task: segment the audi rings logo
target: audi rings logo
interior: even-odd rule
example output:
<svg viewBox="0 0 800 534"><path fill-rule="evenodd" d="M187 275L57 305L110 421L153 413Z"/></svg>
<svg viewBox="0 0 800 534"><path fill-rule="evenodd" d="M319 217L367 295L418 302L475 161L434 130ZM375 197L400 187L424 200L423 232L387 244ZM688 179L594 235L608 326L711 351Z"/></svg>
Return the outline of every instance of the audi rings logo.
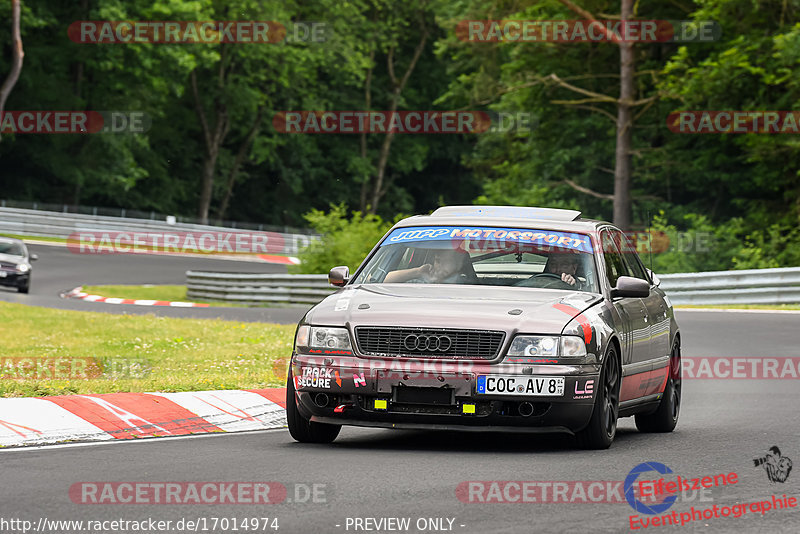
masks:
<svg viewBox="0 0 800 534"><path fill-rule="evenodd" d="M445 352L449 350L452 346L452 339L446 335L417 335L413 334L405 337L404 342L404 347L409 351Z"/></svg>

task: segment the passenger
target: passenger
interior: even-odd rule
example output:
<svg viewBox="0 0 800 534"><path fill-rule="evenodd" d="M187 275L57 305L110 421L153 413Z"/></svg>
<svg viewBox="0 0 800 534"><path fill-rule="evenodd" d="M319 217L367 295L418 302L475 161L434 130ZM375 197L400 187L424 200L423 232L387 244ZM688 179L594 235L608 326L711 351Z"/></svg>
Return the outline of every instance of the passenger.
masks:
<svg viewBox="0 0 800 534"><path fill-rule="evenodd" d="M435 252L433 264L427 263L417 267L392 271L387 274L383 282L387 283L472 283L476 281L476 277L472 268L469 254L458 250L440 250Z"/></svg>

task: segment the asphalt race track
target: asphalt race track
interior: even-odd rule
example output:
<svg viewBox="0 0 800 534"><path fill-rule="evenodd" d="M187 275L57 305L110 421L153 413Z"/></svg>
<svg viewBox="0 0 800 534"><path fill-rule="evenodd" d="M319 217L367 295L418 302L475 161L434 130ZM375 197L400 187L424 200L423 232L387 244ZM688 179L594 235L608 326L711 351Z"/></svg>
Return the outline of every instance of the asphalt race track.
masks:
<svg viewBox="0 0 800 534"><path fill-rule="evenodd" d="M784 496L800 497L800 473L797 466L784 483L770 482L763 467L755 467L753 459L764 456L772 445L796 462L800 461L800 391L797 380L684 380L683 408L677 430L667 435L640 434L630 418L621 420L617 439L609 450L588 452L575 449L571 437L439 432L398 431L345 428L333 445L303 445L294 442L285 430L100 444L84 444L0 451L0 517L30 520L35 526L40 519L85 520L205 520L206 531L230 532L218 518L278 518L280 533L383 532L365 519L410 518L409 532L433 532L427 519L445 518L441 525L455 532L631 532L629 517L636 513L623 497L619 503L563 502L461 502L470 496L456 492L462 482L474 481L623 481L634 466L647 461L660 462L687 479L736 472L738 483L702 493L689 491L665 513L730 506ZM274 272L284 267L189 258L146 257L146 268L126 256L107 257L96 263L54 247L30 247L42 257L35 265L32 293L28 296L2 291L3 300L41 305L131 313L140 312L200 316L209 309L130 309L136 306L104 305L57 299L57 292L84 283L180 283L187 267ZM741 313L678 311L685 356L796 356L800 314ZM86 481L204 482L270 481L282 483L288 490L287 500L278 504L252 505L75 504L67 493L73 484ZM681 527L655 526L637 531L758 532L797 532L800 528L800 507L761 513L751 511L741 517L701 519ZM280 319L264 309L216 309L208 315L255 321ZM519 492L509 491L507 499L520 499ZM308 495L316 484L316 499Z"/></svg>
<svg viewBox="0 0 800 534"><path fill-rule="evenodd" d="M132 284L185 284L185 274L187 270L286 274L286 266L252 261L236 261L201 257L148 254L124 254L82 255L71 253L66 247L42 245L28 245L29 251L38 254L39 259L33 263L31 289L28 295L18 294L14 288L0 287L0 300L63 309L86 311L97 311L122 314L139 314L156 313L160 315L174 317L221 318L240 321L290 323L295 322L301 318L307 307L261 308L173 308L87 302L75 299L61 299L58 294L81 285Z"/></svg>

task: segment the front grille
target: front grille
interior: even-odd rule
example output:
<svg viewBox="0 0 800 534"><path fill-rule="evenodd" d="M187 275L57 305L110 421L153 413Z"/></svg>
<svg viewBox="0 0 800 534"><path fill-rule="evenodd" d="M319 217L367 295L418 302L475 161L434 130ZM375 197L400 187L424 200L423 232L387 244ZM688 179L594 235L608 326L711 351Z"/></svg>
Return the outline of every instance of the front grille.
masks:
<svg viewBox="0 0 800 534"><path fill-rule="evenodd" d="M355 327L357 346L363 355L380 356L450 359L491 360L498 356L505 336L505 332L499 331L388 327Z"/></svg>
<svg viewBox="0 0 800 534"><path fill-rule="evenodd" d="M8 270L16 270L17 266L18 265L14 263L4 262L0 262L0 268Z"/></svg>

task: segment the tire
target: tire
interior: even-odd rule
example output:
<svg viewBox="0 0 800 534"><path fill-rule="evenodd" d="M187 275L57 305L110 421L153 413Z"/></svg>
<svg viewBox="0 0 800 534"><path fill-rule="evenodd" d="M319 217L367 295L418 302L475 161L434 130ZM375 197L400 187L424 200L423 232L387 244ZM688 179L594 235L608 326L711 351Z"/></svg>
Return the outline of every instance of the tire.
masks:
<svg viewBox="0 0 800 534"><path fill-rule="evenodd" d="M303 443L330 443L334 441L338 435L341 429L341 425L333 425L329 424L312 422L301 415L297 406L295 387L291 369L290 367L288 374L286 393L286 413L289 431L292 437L297 441Z"/></svg>
<svg viewBox="0 0 800 534"><path fill-rule="evenodd" d="M19 293L28 294L29 292L30 284L26 284L25 286L21 286L17 288L17 289Z"/></svg>
<svg viewBox="0 0 800 534"><path fill-rule="evenodd" d="M609 448L614 439L616 433L619 410L619 397L621 378L621 369L620 362L617 356L615 347L611 345L606 353L601 371L598 390L592 415L586 428L580 431L576 435L578 443L582 448L597 450Z"/></svg>
<svg viewBox="0 0 800 534"><path fill-rule="evenodd" d="M636 414L635 419L636 425L640 432L657 433L671 432L676 427L680 411L682 391L680 343L676 340L671 353L669 369L669 375L662 398L657 409L649 414Z"/></svg>

